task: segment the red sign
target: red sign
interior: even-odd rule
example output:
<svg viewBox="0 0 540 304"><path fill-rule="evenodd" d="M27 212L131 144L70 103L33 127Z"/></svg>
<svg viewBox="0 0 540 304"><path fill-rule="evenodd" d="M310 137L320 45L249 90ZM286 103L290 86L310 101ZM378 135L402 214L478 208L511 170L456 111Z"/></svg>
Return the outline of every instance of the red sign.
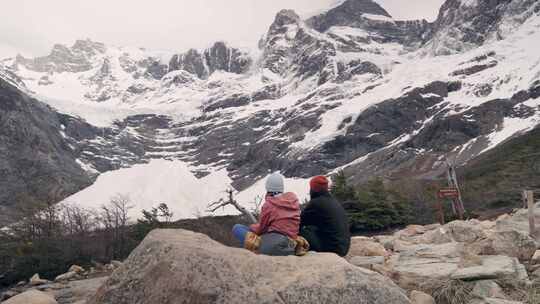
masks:
<svg viewBox="0 0 540 304"><path fill-rule="evenodd" d="M438 191L438 196L440 199L449 198L458 198L459 196L459 192L457 188L443 188Z"/></svg>

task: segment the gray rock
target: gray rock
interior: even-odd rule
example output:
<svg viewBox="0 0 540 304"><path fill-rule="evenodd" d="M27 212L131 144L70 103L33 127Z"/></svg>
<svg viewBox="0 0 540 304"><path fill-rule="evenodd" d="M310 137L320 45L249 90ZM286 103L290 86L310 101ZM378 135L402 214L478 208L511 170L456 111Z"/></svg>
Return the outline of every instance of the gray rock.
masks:
<svg viewBox="0 0 540 304"><path fill-rule="evenodd" d="M411 303L414 304L436 304L435 299L431 296L425 293L419 291L413 290L410 295Z"/></svg>
<svg viewBox="0 0 540 304"><path fill-rule="evenodd" d="M393 255L388 262L387 262L396 279L396 283L403 288L417 288L419 283L430 281L436 279L448 279L452 274L458 270L459 264L459 258L421 258L413 256L401 255Z"/></svg>
<svg viewBox="0 0 540 304"><path fill-rule="evenodd" d="M54 281L57 282L59 282L71 280L76 278L78 274L74 271L69 271L69 272L62 274L56 277Z"/></svg>
<svg viewBox="0 0 540 304"><path fill-rule="evenodd" d="M109 277L98 277L96 278L81 280L71 281L64 284L64 282L60 288L54 288L51 292L57 300L59 304L71 304L80 302L84 303L93 297L98 289Z"/></svg>
<svg viewBox="0 0 540 304"><path fill-rule="evenodd" d="M30 290L10 298L6 301L2 302L2 304L57 304L55 298L48 294L37 290Z"/></svg>
<svg viewBox="0 0 540 304"><path fill-rule="evenodd" d="M536 250L532 258L531 259L531 263L534 264L540 264L540 250Z"/></svg>
<svg viewBox="0 0 540 304"><path fill-rule="evenodd" d="M385 257L383 256L354 256L349 259L349 262L354 265L360 267L361 267L372 270L373 266L374 265L383 265L385 261Z"/></svg>
<svg viewBox="0 0 540 304"><path fill-rule="evenodd" d="M78 274L80 274L84 272L85 271L83 267L77 265L73 265L69 268L68 272L74 272Z"/></svg>
<svg viewBox="0 0 540 304"><path fill-rule="evenodd" d="M226 247L215 242L203 235L181 230L153 230L123 264L99 290L89 304L106 303L172 303L179 300L188 303L309 303L410 303L402 291L388 279L376 273L356 267L333 254L313 254L303 257L273 257L254 254L246 250Z"/></svg>
<svg viewBox="0 0 540 304"><path fill-rule="evenodd" d="M348 256L352 257L357 256L385 256L389 254L384 247L384 246L378 243L371 239L363 237L351 237L351 243L350 248L348 254Z"/></svg>
<svg viewBox="0 0 540 304"><path fill-rule="evenodd" d="M483 280L476 282L472 291L472 295L483 298L493 298L506 299L506 295L500 285L498 285L495 281L489 280Z"/></svg>
<svg viewBox="0 0 540 304"><path fill-rule="evenodd" d="M525 268L516 258L512 258L505 256L481 256L481 265L462 268L452 273L451 279L470 280L501 279L504 278L512 279L516 281L526 283L529 279Z"/></svg>
<svg viewBox="0 0 540 304"><path fill-rule="evenodd" d="M496 254L505 255L512 257L516 257L522 260L527 261L532 258L536 250L536 241L527 234L529 233L515 230L507 230L505 231L497 231L489 235L490 246Z"/></svg>
<svg viewBox="0 0 540 304"><path fill-rule="evenodd" d="M495 298L485 298L481 299L474 299L469 303L472 304L524 304L523 302L507 300Z"/></svg>
<svg viewBox="0 0 540 304"><path fill-rule="evenodd" d="M122 266L124 264L121 261L113 260L112 259L111 264L116 268L118 268Z"/></svg>
<svg viewBox="0 0 540 304"><path fill-rule="evenodd" d="M40 278L39 274L36 273L30 278L29 283L30 286L36 286L45 284L50 283L50 281L43 279Z"/></svg>

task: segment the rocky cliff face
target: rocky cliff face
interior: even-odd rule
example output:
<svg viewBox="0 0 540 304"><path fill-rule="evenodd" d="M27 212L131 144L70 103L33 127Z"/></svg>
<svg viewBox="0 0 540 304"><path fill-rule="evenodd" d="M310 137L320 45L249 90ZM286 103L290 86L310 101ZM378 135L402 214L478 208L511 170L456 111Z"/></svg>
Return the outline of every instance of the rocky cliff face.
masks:
<svg viewBox="0 0 540 304"><path fill-rule="evenodd" d="M1 213L0 224L14 207L22 207L38 203L45 203L56 202L73 193L91 184L91 178L84 172L75 156L75 148L66 140L61 117L46 105L28 96L0 78L0 174L2 178L0 182L0 207Z"/></svg>
<svg viewBox="0 0 540 304"><path fill-rule="evenodd" d="M252 60L247 53L243 52L238 49L229 47L223 42L217 42L210 48L205 50L202 53L195 49L192 49L183 54L178 54L173 56L170 61L168 71L183 70L196 75L202 79L206 79L213 73L218 70L238 74L246 73L252 63Z"/></svg>
<svg viewBox="0 0 540 304"><path fill-rule="evenodd" d="M291 10L280 11L259 44L260 52L247 52L220 42L205 50L190 50L182 54L161 54L139 49L116 48L89 41L80 41L71 47L55 46L50 55L43 58L4 60L3 75L64 113L65 138L77 149L72 153L90 174L98 174L160 159L181 161L199 178L226 169L228 180L238 189L246 189L273 170L281 170L289 177L306 178L344 168L358 183L374 176L433 178L441 172L447 160L460 165L535 127L540 119L540 61L537 44L540 39L538 2L527 0L510 0L500 2L447 0L436 21L396 21L380 6L370 0L350 0L306 21Z"/></svg>
<svg viewBox="0 0 540 304"><path fill-rule="evenodd" d="M440 55L444 55L453 54L469 50L482 45L488 41L501 40L507 38L517 26L521 24L530 17L540 11L540 4L536 1L516 1L508 0L500 1L478 0L450 0L445 2L441 9L438 17L433 26L434 30L434 37L430 44L433 54Z"/></svg>

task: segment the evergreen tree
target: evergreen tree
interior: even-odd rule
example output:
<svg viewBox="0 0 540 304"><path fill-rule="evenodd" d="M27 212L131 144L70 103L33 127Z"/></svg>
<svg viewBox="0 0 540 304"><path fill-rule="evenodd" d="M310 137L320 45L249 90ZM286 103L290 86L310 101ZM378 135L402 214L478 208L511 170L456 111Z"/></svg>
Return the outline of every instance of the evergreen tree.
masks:
<svg viewBox="0 0 540 304"><path fill-rule="evenodd" d="M361 187L355 188L347 184L347 178L342 170L333 179L332 193L343 205L349 218L351 229L352 232L381 230L405 224L410 220L409 215L409 207L405 199L401 196L397 192L387 188L381 178L377 178L369 181Z"/></svg>
<svg viewBox="0 0 540 304"><path fill-rule="evenodd" d="M331 192L336 199L343 202L350 200L355 198L355 189L347 184L347 178L343 170L340 170L336 175L332 177L332 183Z"/></svg>

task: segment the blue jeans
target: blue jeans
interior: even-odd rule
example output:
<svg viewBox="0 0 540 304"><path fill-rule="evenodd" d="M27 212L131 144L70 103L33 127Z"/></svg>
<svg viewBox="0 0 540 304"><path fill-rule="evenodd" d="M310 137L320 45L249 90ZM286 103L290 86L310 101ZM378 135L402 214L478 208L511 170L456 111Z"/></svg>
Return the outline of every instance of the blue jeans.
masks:
<svg viewBox="0 0 540 304"><path fill-rule="evenodd" d="M235 238L239 240L242 246L244 245L246 234L250 231L248 227L244 225L238 224L237 224L233 226L232 232Z"/></svg>
<svg viewBox="0 0 540 304"><path fill-rule="evenodd" d="M259 253L267 255L278 256L295 255L295 248L296 244L288 238L288 237L278 233L267 233L262 235L261 236L261 245L259 249ZM242 246L244 245L246 234L250 231L248 226L237 224L233 227L232 234L240 241Z"/></svg>

